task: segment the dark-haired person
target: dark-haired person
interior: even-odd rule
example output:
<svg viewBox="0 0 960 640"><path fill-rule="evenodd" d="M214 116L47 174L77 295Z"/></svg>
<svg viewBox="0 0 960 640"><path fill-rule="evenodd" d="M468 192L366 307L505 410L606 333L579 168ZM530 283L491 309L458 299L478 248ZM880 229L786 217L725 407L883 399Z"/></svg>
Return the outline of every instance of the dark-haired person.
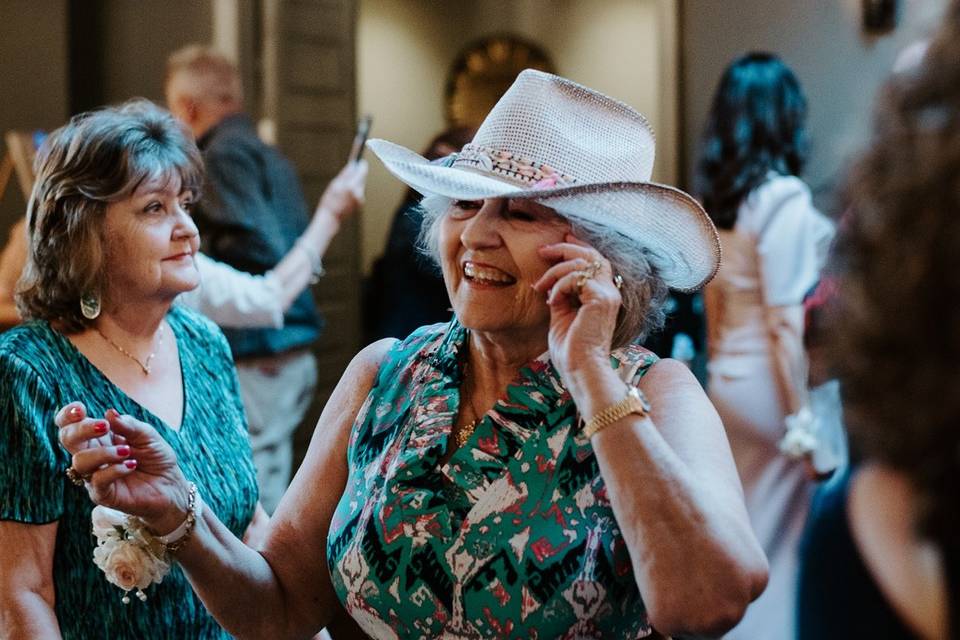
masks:
<svg viewBox="0 0 960 640"><path fill-rule="evenodd" d="M734 639L787 639L793 637L797 545L810 499L810 483L803 460L781 453L779 445L785 434L787 417L798 413L804 404L806 384L803 338L803 296L816 282L833 234L833 225L814 208L809 190L799 177L806 158L806 100L793 72L775 55L754 52L729 65L717 89L704 134L698 170L699 194L720 235L724 259L716 278L705 290L709 349L708 393L723 420L742 482L751 522L770 562L770 580L766 591L749 609L743 621L727 637Z"/></svg>
<svg viewBox="0 0 960 640"><path fill-rule="evenodd" d="M94 564L90 501L83 477L72 468L70 454L59 445L55 417L59 408L70 402L74 418L86 418L99 444L77 454L81 460L109 450L134 469L130 444L107 433L115 410L149 424L174 451L229 532L241 537L266 516L258 506L256 479L236 377L226 339L210 321L173 303L177 296L198 286L197 251L198 233L189 213L203 180L203 164L193 138L170 114L143 100L78 116L50 135L39 152L37 180L28 207L29 252L17 299L25 323L0 336L0 562L0 638L224 638L228 637L194 594L183 572L175 566L160 584L151 585L147 602L121 603L122 594Z"/></svg>

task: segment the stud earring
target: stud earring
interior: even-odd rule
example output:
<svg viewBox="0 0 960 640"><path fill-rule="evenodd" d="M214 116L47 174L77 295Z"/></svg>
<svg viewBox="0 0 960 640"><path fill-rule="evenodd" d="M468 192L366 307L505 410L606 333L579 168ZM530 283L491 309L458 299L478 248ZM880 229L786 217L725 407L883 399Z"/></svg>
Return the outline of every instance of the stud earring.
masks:
<svg viewBox="0 0 960 640"><path fill-rule="evenodd" d="M100 315L101 309L100 299L99 295L92 293L87 293L80 297L80 307L82 315L86 318L90 320L96 319Z"/></svg>

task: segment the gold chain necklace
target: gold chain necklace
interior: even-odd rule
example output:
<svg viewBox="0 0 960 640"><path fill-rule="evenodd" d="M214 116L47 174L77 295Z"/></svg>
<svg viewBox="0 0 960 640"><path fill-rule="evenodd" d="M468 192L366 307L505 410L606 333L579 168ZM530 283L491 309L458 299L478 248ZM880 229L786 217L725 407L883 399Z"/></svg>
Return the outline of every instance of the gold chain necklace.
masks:
<svg viewBox="0 0 960 640"><path fill-rule="evenodd" d="M460 431L456 434L455 441L457 449L462 448L473 434L476 428L479 419L475 419L461 427Z"/></svg>
<svg viewBox="0 0 960 640"><path fill-rule="evenodd" d="M458 449L463 447L473 434L478 424L482 419L483 415L476 411L472 401L472 393L470 401L466 403L474 417L472 421L462 426L455 436L455 444ZM460 405L461 409L465 406L463 395L461 391L461 401ZM468 366L464 365L464 381L468 370Z"/></svg>
<svg viewBox="0 0 960 640"><path fill-rule="evenodd" d="M101 331L99 327L93 326L100 336L120 353L138 364L143 371L145 375L149 375L151 371L151 362L155 357L158 350L162 347L163 341L163 324L161 323L158 332L158 343L155 351L151 352L143 362L107 336Z"/></svg>

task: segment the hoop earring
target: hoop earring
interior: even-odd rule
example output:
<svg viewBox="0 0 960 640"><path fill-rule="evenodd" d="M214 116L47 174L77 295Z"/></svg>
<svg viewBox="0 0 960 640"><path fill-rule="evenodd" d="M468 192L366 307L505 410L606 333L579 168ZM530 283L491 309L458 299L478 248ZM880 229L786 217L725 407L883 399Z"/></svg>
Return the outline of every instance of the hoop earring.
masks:
<svg viewBox="0 0 960 640"><path fill-rule="evenodd" d="M80 307L82 315L89 320L94 320L101 314L101 304L99 294L89 292L80 297Z"/></svg>

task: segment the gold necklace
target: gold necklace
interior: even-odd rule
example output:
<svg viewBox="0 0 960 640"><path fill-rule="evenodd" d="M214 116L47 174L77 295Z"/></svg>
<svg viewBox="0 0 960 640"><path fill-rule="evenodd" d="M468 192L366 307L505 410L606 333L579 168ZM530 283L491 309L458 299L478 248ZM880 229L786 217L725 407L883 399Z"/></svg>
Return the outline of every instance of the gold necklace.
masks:
<svg viewBox="0 0 960 640"><path fill-rule="evenodd" d="M478 420L474 418L474 420L464 425L456 435L455 440L456 446L458 449L463 447L474 433Z"/></svg>
<svg viewBox="0 0 960 640"><path fill-rule="evenodd" d="M99 327L94 326L95 329L104 340L117 350L121 354L137 363L143 371L145 375L149 375L151 371L151 362L155 357L157 352L163 344L163 324L161 323L158 332L158 341L156 350L150 353L143 362L107 336L101 331Z"/></svg>
<svg viewBox="0 0 960 640"><path fill-rule="evenodd" d="M463 447L473 434L478 424L482 420L483 414L478 413L472 402L472 394L469 402L465 403L462 391L461 392L461 401L460 405L461 409L466 405L474 417L474 419L460 428L455 437L455 444L458 449ZM464 365L464 379L463 386L465 386L466 375L468 371L468 366Z"/></svg>

